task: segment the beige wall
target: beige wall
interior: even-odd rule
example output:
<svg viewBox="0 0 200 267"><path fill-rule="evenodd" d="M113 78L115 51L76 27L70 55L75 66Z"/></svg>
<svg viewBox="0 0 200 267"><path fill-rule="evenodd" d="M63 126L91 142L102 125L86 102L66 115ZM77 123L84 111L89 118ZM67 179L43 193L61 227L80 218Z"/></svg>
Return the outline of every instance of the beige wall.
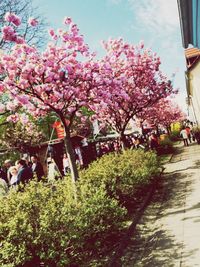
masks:
<svg viewBox="0 0 200 267"><path fill-rule="evenodd" d="M188 91L191 97L190 105L191 105L194 111L194 119L197 120L198 125L200 126L200 62L198 62L192 69L188 71L188 84L189 86Z"/></svg>

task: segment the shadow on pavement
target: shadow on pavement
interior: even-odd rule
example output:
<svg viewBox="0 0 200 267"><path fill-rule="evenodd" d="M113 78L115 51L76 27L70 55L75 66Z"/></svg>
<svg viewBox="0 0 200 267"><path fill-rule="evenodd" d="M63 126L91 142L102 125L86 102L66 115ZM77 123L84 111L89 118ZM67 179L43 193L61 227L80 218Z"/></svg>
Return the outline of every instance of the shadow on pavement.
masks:
<svg viewBox="0 0 200 267"><path fill-rule="evenodd" d="M185 209L184 209L186 198L191 192L193 183L192 173L175 172L177 173L166 174L158 186L155 194L139 225L135 234L126 250L126 252L123 257L119 260L119 266L126 267L167 267L180 266L182 256L183 244L180 240L178 241L174 235L166 230L163 230L162 223L162 219L167 216L173 220L173 216L178 216L185 213ZM200 209L200 202L187 209ZM194 165L190 169L200 167L200 161L196 161ZM191 257L195 251L191 250L183 257Z"/></svg>

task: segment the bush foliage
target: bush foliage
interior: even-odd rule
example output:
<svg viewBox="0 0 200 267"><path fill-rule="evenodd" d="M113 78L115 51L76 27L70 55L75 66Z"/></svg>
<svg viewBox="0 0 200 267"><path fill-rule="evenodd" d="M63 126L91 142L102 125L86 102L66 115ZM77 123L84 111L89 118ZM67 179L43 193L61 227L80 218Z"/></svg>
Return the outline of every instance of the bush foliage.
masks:
<svg viewBox="0 0 200 267"><path fill-rule="evenodd" d="M173 141L178 141L181 139L180 135L180 131L179 130L175 130L171 132L170 135L170 140Z"/></svg>
<svg viewBox="0 0 200 267"><path fill-rule="evenodd" d="M163 154L172 153L173 151L173 143L168 136L166 139L160 141L159 146L159 154Z"/></svg>
<svg viewBox="0 0 200 267"><path fill-rule="evenodd" d="M99 188L96 193L87 197L83 198L79 196L74 197L74 191L69 181L60 181L52 187L48 187L33 181L25 188L24 192L19 192L13 191L5 198L0 201L0 242L1 246L0 255L0 266L38 266L41 260L45 266L78 266L82 263L102 253L111 240L119 233L123 226L124 216L126 213L125 209L120 207L116 200L107 197L103 188Z"/></svg>
<svg viewBox="0 0 200 267"><path fill-rule="evenodd" d="M114 153L106 155L91 164L88 169L82 172L80 176L80 181L81 187L88 187L91 191L96 190L102 185L104 185L109 195L119 200L124 197L133 195L138 188L145 185L149 183L151 178L157 175L159 171L159 163L157 157L155 153L151 151L145 152L139 149L137 150L127 150L120 154L116 154ZM88 192L88 190L85 191Z"/></svg>
<svg viewBox="0 0 200 267"><path fill-rule="evenodd" d="M122 231L126 226L125 220L127 212L125 208L120 205L118 199L124 195L131 194L140 186L149 183L151 177L157 174L159 165L156 156L153 152L145 152L138 150L133 151L129 150L121 154L112 154L104 156L96 162L92 163L89 168L81 173L79 182L75 185L71 183L71 179L67 178L56 182L52 185L46 185L41 182L32 181L22 190L11 190L7 196L1 199L0 206L0 266L15 267L22 267L39 266L42 261L45 267L87 266L93 266L103 258L108 252L108 248L112 248Z"/></svg>

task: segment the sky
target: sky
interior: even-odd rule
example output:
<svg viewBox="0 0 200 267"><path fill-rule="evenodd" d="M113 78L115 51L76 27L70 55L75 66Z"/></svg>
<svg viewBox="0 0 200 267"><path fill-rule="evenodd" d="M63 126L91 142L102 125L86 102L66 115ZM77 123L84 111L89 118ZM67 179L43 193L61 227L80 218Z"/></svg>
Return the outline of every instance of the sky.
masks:
<svg viewBox="0 0 200 267"><path fill-rule="evenodd" d="M142 39L146 48L150 48L160 56L161 60L161 70L171 79L173 73L176 73L173 83L174 87L179 89L179 93L174 99L181 107L187 113L186 100L186 94L185 75L186 65L182 43L180 25L178 13L177 0L58 0L54 1L44 0L33 0L33 5L38 8L40 13L45 16L50 27L56 29L62 27L62 22L64 17L71 17L78 26L86 41L89 45L92 51L97 51L100 55L102 52L101 45L101 41L111 38L117 38L121 37L126 41L133 44L138 44Z"/></svg>

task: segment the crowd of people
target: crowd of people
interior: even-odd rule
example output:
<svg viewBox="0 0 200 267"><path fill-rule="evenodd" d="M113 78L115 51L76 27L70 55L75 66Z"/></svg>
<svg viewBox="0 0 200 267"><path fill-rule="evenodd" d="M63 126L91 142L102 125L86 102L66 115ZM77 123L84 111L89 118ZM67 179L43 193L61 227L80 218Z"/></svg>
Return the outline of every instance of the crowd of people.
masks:
<svg viewBox="0 0 200 267"><path fill-rule="evenodd" d="M31 161L26 160L28 159L23 158L16 161L15 164L9 159L5 160L4 164L0 169L1 187L1 189L3 185L4 190L5 188L14 187L20 183L24 184L26 183L34 177L39 181L41 180L44 175L44 172L43 167L38 158L36 155L31 156Z"/></svg>
<svg viewBox="0 0 200 267"><path fill-rule="evenodd" d="M43 168L43 167L39 160L38 156L32 155L29 160L25 158L18 160L14 163L9 159L5 160L5 161L2 167L0 167L0 191L2 187L5 192L5 188L14 187L20 183L25 184L34 177L39 181L46 175L47 180L51 182L52 181L58 178L60 178L70 173L70 167L69 160L66 153L64 153L62 159L62 169L59 169L54 159L51 155L47 157L45 170L47 169L47 173ZM136 149L140 148L145 150L148 149L157 150L158 144L159 146L158 138L155 132L151 132L146 135L138 134L134 134L129 136L125 136L125 146L131 149ZM100 157L107 153L114 152L118 153L123 149L123 145L120 138L115 139L96 143L96 149L97 157ZM84 163L83 156L80 148L75 148L75 157L76 163L80 168L84 167Z"/></svg>
<svg viewBox="0 0 200 267"><path fill-rule="evenodd" d="M144 136L144 135L137 133L139 134L126 135L125 138L124 143L125 141L125 147L129 148L130 149L136 149L140 148L146 150L151 149L156 151L159 145L159 140L158 136L155 131L151 131ZM104 141L97 143L97 156L100 157L105 154L112 152L117 152L121 151L123 145L119 137L118 139L112 140Z"/></svg>

